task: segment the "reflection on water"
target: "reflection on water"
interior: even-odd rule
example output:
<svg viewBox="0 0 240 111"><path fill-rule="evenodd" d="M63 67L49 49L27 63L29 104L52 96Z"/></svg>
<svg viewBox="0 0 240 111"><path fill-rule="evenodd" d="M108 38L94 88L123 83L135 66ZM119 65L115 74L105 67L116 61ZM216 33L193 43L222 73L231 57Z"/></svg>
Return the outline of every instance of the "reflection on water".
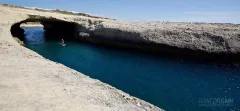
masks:
<svg viewBox="0 0 240 111"><path fill-rule="evenodd" d="M128 93L169 111L182 111L186 110L193 111L201 111L205 110L222 111L240 108L240 67L236 64L232 66L222 64L206 63L182 59L182 60L148 54L131 50L125 50L103 47L70 41L65 41L66 45L65 47L60 46L60 41L49 41L44 39L43 30L38 28L25 28L26 33L26 38L25 42L27 47L37 52L46 58L63 64L69 67L79 71L89 76L100 80Z"/></svg>

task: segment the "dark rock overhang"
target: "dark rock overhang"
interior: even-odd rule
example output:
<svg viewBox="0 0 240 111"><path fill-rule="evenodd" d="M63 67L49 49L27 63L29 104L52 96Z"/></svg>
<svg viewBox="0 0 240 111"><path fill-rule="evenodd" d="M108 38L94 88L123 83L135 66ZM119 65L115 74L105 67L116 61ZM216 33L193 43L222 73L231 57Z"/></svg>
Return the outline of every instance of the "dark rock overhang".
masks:
<svg viewBox="0 0 240 111"><path fill-rule="evenodd" d="M24 39L24 31L21 27L20 28L21 24L31 22L38 22L43 25L45 31L45 35L46 33L50 39L59 39L63 38L66 39L70 39L77 35L76 28L76 23L69 22L62 20L57 19L52 17L47 17L36 15L29 15L29 19L28 17L27 19L14 24L11 27L11 33L13 37L17 37L21 40L23 41Z"/></svg>

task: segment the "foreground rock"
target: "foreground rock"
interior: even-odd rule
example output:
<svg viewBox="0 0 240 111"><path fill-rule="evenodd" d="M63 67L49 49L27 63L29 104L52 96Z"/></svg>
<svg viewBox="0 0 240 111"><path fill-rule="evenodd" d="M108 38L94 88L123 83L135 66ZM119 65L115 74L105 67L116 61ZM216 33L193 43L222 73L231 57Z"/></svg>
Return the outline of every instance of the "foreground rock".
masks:
<svg viewBox="0 0 240 111"><path fill-rule="evenodd" d="M15 23L19 22L28 18L28 14L35 14L48 17L53 16L60 19L74 20L77 16L66 15L55 13L48 13L31 10L1 6L0 7L0 77L0 110L5 111L34 111L38 110L42 111L51 110L59 111L63 110L70 111L119 111L128 111L161 110L159 108L137 98L131 96L108 85L97 80L88 77L78 72L57 63L47 60L36 53L22 46L15 41L10 32L11 26ZM82 16L83 20L87 20L87 18Z"/></svg>

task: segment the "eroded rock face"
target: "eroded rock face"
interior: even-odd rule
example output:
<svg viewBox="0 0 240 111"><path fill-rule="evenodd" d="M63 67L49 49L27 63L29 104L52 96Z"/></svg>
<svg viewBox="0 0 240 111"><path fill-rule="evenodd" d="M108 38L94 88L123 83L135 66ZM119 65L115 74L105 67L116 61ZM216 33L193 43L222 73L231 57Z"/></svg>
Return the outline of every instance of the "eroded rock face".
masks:
<svg viewBox="0 0 240 111"><path fill-rule="evenodd" d="M13 37L18 37L22 42L24 39L24 31L21 27L20 29L20 23L15 23L17 24L12 25L10 30Z"/></svg>
<svg viewBox="0 0 240 111"><path fill-rule="evenodd" d="M239 60L240 46L240 24L229 24L207 23L181 23L159 22L131 22L109 21L105 21L97 22L93 20L91 22L85 21L78 21L78 22L84 30L80 30L90 34L91 38L90 40L100 44L107 44L114 45L127 48L135 48L144 49L148 51L168 53L185 56L192 56L200 58L204 57L205 58L215 59L216 58L220 59L233 58Z"/></svg>
<svg viewBox="0 0 240 111"><path fill-rule="evenodd" d="M80 31L79 36L84 37L90 37L90 34L82 32L81 33Z"/></svg>
<svg viewBox="0 0 240 111"><path fill-rule="evenodd" d="M62 29L70 29L69 32L71 32L71 30L75 30L73 35L75 39L101 44L119 46L117 47L134 48L143 49L149 51L165 53L171 53L171 55L180 55L197 56L198 58L211 56L215 57L216 56L220 58L239 58L238 56L240 53L240 24L228 24L206 23L191 23L169 22L125 22L113 20L105 19L99 19L87 17L80 16L66 15L60 15L44 12L46 13L38 13L38 16L50 17L59 20L75 24L77 25L73 28L66 26ZM32 14L30 13L24 13L27 14Z"/></svg>
<svg viewBox="0 0 240 111"><path fill-rule="evenodd" d="M128 22L127 23L114 21L115 22L103 22L97 25L93 33L96 36L100 36L106 39L123 40L132 42L147 43L163 44L179 48L187 48L193 50L199 50L210 53L240 53L240 25L230 24L218 24L196 23L179 23L157 22L144 22L140 23Z"/></svg>

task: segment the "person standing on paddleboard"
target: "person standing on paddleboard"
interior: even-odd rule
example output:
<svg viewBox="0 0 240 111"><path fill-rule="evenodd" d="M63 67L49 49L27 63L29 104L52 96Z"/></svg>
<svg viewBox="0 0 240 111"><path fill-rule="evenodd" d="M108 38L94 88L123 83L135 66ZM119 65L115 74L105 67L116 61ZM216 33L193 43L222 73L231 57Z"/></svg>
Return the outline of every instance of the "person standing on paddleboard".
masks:
<svg viewBox="0 0 240 111"><path fill-rule="evenodd" d="M63 45L65 44L63 39L61 39L62 46Z"/></svg>

